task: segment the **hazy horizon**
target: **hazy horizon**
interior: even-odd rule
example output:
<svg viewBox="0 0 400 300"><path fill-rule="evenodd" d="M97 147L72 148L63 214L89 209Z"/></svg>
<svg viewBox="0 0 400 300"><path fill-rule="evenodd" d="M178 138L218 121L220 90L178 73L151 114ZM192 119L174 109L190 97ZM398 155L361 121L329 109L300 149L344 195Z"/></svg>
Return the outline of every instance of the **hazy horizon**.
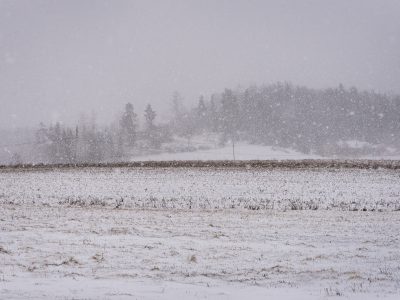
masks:
<svg viewBox="0 0 400 300"><path fill-rule="evenodd" d="M400 94L400 1L257 1L18 1L0 0L0 128L35 126L41 121L48 122L63 121L69 123L77 121L80 114L95 112L100 123L112 121L126 102L132 102L140 116L148 102L161 114L168 109L172 93L178 90L188 103L193 103L202 94L209 95L227 88L284 81L315 88L335 87L340 83L361 89Z"/></svg>

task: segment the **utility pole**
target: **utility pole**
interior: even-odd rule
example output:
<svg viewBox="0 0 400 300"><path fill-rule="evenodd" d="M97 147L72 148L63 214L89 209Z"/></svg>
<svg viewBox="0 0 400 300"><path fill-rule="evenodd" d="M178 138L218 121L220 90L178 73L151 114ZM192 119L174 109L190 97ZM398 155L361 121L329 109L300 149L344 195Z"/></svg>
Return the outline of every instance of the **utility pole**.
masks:
<svg viewBox="0 0 400 300"><path fill-rule="evenodd" d="M235 141L233 135L232 137L232 146L233 160L235 161L236 160L235 157Z"/></svg>

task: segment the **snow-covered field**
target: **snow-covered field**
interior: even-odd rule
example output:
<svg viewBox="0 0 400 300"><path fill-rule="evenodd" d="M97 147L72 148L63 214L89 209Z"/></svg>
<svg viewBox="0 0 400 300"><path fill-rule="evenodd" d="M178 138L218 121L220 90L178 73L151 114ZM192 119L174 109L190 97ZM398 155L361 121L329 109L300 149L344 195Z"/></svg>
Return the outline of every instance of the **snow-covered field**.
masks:
<svg viewBox="0 0 400 300"><path fill-rule="evenodd" d="M157 154L152 154L133 156L131 161L179 161L200 160L204 161L223 160L252 160L291 160L314 159L333 159L338 158L335 156L320 156L316 154L307 154L288 148L284 148L276 146L259 145L251 144L244 142L240 142L236 144L234 150L235 155L234 157L232 145L228 143L223 147L219 146L216 138L212 136L208 137L202 136L198 136L192 139L191 144L193 151L177 151L187 148L187 141L178 139L174 142L159 150L161 152ZM391 160L400 160L400 155L397 150L388 148L385 155L366 155L358 157L363 159L378 160L382 159ZM364 145L362 142L350 141L350 146L357 148ZM353 154L347 158L355 158ZM345 156L340 158L346 158Z"/></svg>
<svg viewBox="0 0 400 300"><path fill-rule="evenodd" d="M316 159L321 157L314 155L304 154L291 149L287 149L279 147L245 144L247 143L240 143L235 146L235 160L271 160L276 159L280 160L295 159ZM230 145L223 147L214 147L210 144L204 144L207 146L212 148L200 149L190 152L164 153L149 155L137 156L132 158L133 161L163 161L186 160L230 160L234 159L232 146Z"/></svg>
<svg viewBox="0 0 400 300"><path fill-rule="evenodd" d="M4 170L0 172L0 299L177 299L307 299L377 299L400 299L400 173L394 170L318 169L313 170L221 168L83 168L55 170Z"/></svg>
<svg viewBox="0 0 400 300"><path fill-rule="evenodd" d="M234 168L152 168L148 167L126 168L97 167L97 168L61 169L55 171L39 169L35 170L7 171L0 172L0 203L47 205L101 206L112 207L150 209L225 209L240 208L256 210L324 209L345 210L380 210L389 211L400 210L400 172L396 170L379 169L373 170L320 168L306 169Z"/></svg>

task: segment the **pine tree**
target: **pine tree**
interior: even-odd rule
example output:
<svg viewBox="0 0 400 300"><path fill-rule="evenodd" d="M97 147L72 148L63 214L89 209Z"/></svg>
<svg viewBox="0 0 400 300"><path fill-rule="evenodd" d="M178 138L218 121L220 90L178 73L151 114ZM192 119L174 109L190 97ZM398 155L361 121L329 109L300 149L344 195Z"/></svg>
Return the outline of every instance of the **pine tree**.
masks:
<svg viewBox="0 0 400 300"><path fill-rule="evenodd" d="M234 94L232 90L226 89L222 95L222 99L221 103L222 103L220 120L221 122L221 128L223 135L223 142L230 138L233 144L237 138L238 124L239 115L238 106L238 99Z"/></svg>
<svg viewBox="0 0 400 300"><path fill-rule="evenodd" d="M154 121L156 117L156 113L152 108L150 104L148 104L145 110L145 114L146 130L148 130L149 131L154 129Z"/></svg>
<svg viewBox="0 0 400 300"><path fill-rule="evenodd" d="M177 92L174 92L173 96L172 97L172 116L171 127L173 128L174 132L180 135L183 127L182 121L184 117L187 112L186 108L183 103L183 99L181 95Z"/></svg>
<svg viewBox="0 0 400 300"><path fill-rule="evenodd" d="M134 146L136 140L137 120L137 116L131 103L127 103L125 106L125 111L120 122L121 130L122 130L122 134L125 138L128 146Z"/></svg>
<svg viewBox="0 0 400 300"><path fill-rule="evenodd" d="M159 138L157 129L154 123L156 117L156 113L152 108L150 104L148 104L145 110L145 115L144 113L145 121L145 138L148 140L150 147L157 148L159 148L160 144L160 140Z"/></svg>
<svg viewBox="0 0 400 300"><path fill-rule="evenodd" d="M207 110L203 95L202 97L201 95L195 112L196 122L197 131L202 132L208 127L207 116Z"/></svg>

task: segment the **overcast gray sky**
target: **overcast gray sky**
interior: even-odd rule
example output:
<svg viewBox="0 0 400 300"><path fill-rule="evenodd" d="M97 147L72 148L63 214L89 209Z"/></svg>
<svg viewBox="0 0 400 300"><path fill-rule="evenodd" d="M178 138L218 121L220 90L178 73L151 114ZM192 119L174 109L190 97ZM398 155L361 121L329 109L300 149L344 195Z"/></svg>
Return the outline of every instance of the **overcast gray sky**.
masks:
<svg viewBox="0 0 400 300"><path fill-rule="evenodd" d="M178 90L191 103L201 94L208 95L223 88L284 81L315 87L335 86L342 82L345 86L354 85L361 89L374 89L379 91L400 93L400 0L361 0L267 1L235 0L118 1L86 1L82 0L48 1L0 0L0 127L35 126L41 121L47 122L56 121L75 122L81 112L95 111L101 121L110 121L126 102L131 101L140 115L146 103L152 103L157 110L167 110L173 91Z"/></svg>

